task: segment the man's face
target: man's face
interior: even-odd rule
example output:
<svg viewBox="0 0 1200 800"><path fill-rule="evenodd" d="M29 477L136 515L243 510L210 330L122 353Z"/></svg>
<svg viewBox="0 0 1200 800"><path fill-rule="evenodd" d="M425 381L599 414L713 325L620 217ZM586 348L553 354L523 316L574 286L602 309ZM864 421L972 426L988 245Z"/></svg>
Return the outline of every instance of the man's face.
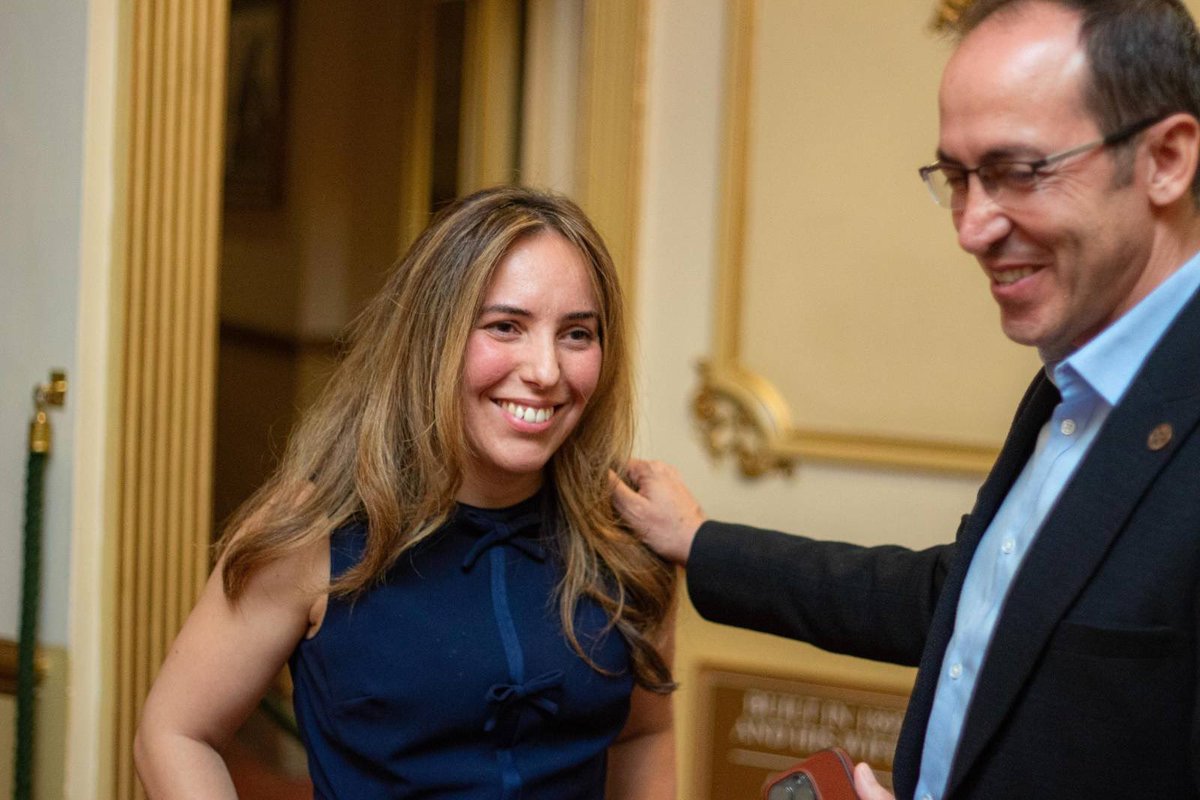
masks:
<svg viewBox="0 0 1200 800"><path fill-rule="evenodd" d="M1049 168L1036 189L1016 202L997 205L972 175L965 207L952 213L960 246L979 260L1000 310L1002 330L1016 343L1037 346L1047 360L1059 359L1096 335L1149 292L1143 279L1151 253L1154 229L1150 209L1135 162L1133 180L1124 180L1112 150L1098 147ZM941 85L939 159L970 167L1003 159L1031 161L1099 139L1103 135L1084 108L1083 89L1088 63L1078 40L1077 14L1048 3L1033 2L989 18L963 41L946 67Z"/></svg>

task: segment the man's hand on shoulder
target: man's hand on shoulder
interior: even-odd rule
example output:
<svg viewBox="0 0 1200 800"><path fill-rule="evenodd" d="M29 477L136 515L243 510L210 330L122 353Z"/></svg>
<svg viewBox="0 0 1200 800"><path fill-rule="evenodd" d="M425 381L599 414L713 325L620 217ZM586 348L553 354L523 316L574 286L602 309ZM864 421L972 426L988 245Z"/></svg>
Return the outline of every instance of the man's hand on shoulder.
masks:
<svg viewBox="0 0 1200 800"><path fill-rule="evenodd" d="M636 489L632 487L615 474L611 475L613 504L620 516L649 547L665 559L681 565L686 564L696 532L705 518L699 504L687 488L675 468L662 462L632 459L627 466L627 477Z"/></svg>

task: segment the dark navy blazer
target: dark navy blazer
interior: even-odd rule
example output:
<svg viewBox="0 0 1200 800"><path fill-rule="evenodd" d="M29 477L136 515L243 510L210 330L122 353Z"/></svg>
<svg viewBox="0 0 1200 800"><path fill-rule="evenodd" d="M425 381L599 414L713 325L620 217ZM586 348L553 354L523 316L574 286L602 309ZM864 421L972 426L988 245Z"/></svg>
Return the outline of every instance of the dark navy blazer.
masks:
<svg viewBox="0 0 1200 800"><path fill-rule="evenodd" d="M1200 702L1197 673L1200 632L1200 330L1200 300L1193 298L1164 336L1105 425L1042 528L1013 583L980 675L950 774L946 798L1200 798ZM1002 451L952 544L917 552L899 547L864 548L714 522L701 527L688 562L688 590L699 612L711 620L804 640L833 651L920 667L896 753L894 779L899 799L913 796L937 677L952 631L961 588L975 548L1032 451L1040 429L1059 400L1056 388L1039 372L1021 404Z"/></svg>

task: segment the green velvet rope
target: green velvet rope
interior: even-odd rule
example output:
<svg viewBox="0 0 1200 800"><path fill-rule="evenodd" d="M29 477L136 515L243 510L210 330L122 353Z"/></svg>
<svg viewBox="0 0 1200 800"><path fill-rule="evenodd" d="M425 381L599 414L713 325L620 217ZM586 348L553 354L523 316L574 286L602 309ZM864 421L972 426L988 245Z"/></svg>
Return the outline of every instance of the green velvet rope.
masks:
<svg viewBox="0 0 1200 800"><path fill-rule="evenodd" d="M17 714L14 768L14 800L31 800L35 726L35 656L37 644L37 622L40 598L42 531L42 519L44 496L44 475L47 453L30 451L28 460L25 503L24 549L21 609L18 656Z"/></svg>

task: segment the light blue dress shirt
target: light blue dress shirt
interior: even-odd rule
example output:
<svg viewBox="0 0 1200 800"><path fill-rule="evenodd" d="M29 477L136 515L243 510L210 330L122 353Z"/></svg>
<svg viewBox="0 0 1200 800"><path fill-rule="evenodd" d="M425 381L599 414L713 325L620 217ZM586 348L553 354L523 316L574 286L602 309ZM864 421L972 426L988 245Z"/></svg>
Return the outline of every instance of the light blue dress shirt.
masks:
<svg viewBox="0 0 1200 800"><path fill-rule="evenodd" d="M945 652L927 728L916 795L921 800L939 800L944 793L966 715L999 616L1013 579L1048 515L1110 414L1165 331L1200 285L1200 255L1196 255L1131 310L1062 362L1046 365L1047 374L1063 396L1039 434L1034 451L980 541L972 559L959 600L953 634Z"/></svg>

